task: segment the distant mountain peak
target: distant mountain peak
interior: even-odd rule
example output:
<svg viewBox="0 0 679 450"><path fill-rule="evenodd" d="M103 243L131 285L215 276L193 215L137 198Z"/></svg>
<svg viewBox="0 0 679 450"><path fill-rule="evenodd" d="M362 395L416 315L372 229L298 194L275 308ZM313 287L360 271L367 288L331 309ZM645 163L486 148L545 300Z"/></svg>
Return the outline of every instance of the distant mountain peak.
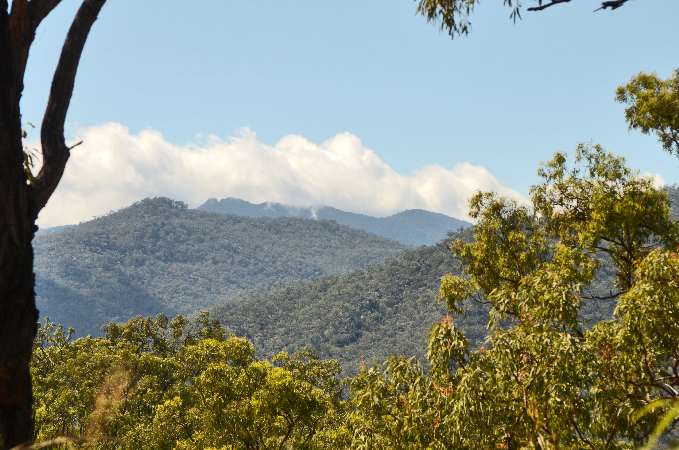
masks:
<svg viewBox="0 0 679 450"><path fill-rule="evenodd" d="M469 223L440 213L436 213L420 209L410 209L385 217L376 217L364 214L349 212L329 206L312 206L304 207L287 205L273 202L253 203L233 197L228 197L220 200L211 198L197 209L227 215L251 217L293 217L314 220L331 220L340 224L365 231L412 246L427 245L434 244L446 238L449 232L469 227Z"/></svg>

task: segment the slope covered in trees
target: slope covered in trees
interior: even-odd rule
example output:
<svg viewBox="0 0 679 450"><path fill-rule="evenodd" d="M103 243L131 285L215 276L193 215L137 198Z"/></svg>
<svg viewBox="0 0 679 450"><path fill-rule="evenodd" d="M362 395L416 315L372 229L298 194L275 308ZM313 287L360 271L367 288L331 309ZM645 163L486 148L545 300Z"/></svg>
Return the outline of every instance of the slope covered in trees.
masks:
<svg viewBox="0 0 679 450"><path fill-rule="evenodd" d="M540 208L542 195L572 195L575 188L591 189L593 195L577 197L586 203L573 206L586 214L573 216L567 211L543 211L546 222L525 226L537 217L527 208L486 193L476 195L473 207L480 222L472 232L453 236L453 258L443 244L410 251L384 265L392 269L370 269L350 275L360 279L365 272L398 274L404 281L393 290L412 293L427 286L411 276L416 271L464 271L464 278L448 273L440 281L438 296L451 314L433 322L428 343L415 342L407 350L427 348L428 371L412 360L391 357L380 367L361 367L355 376L341 381L337 362L317 359L312 353L278 353L270 358L258 358L250 341L232 335L204 313L191 322L181 317L136 318L125 324L109 324L103 337L72 339L59 327L43 322L36 340L32 371L35 388L36 438L80 442L89 448L334 448L601 448L632 449L646 442L662 407L640 414L644 405L676 399L676 359L679 260L675 250L678 224L668 219L664 194L658 193L647 180L623 179L624 190L608 180L559 179L560 190L547 189L534 193L533 203ZM635 280L619 297L614 316L589 327L576 314L588 292L582 289L593 276L599 246L585 234L590 229L615 243L601 251L612 256L612 275L626 273L625 248L614 236L647 233L669 231L656 246L636 245L646 256L634 264ZM483 311L462 300L475 294L475 285L491 289L481 294L488 299L488 337L480 347L467 318ZM349 319L328 301L323 322L333 324L335 318ZM566 219L559 241L545 238L544 231ZM395 324L379 300L361 311L386 314L384 324ZM637 208L623 208L626 218L614 219L629 199L642 200ZM334 290L318 282L315 294L332 297ZM585 225L579 241L571 241L573 228ZM559 177L561 172L558 159L552 166ZM588 209L603 202L612 208ZM626 193L611 204L607 204L619 192ZM379 282L365 290L379 292ZM616 164L616 160L603 159L603 164Z"/></svg>
<svg viewBox="0 0 679 450"><path fill-rule="evenodd" d="M432 323L440 318L443 311L434 301L440 277L458 266L444 242L437 245L410 250L380 265L346 274L330 276L315 280L246 293L216 309L211 313L236 334L248 337L262 355L270 355L282 350L293 352L308 346L324 358L337 358L347 370L355 370L363 360L369 364L381 361L391 354L424 356L427 333ZM470 313L465 322L469 331L479 337L483 335L483 319Z"/></svg>
<svg viewBox="0 0 679 450"><path fill-rule="evenodd" d="M416 356L421 361L425 360L427 336L432 323L440 319L445 310L435 301L441 277L448 272L459 273L460 264L447 247L452 238L470 239L470 230L457 233L436 245L410 250L379 265L350 273L244 293L235 299L213 309L213 314L234 333L250 338L262 355L271 355L282 350L294 352L308 346L322 357L338 359L348 372L354 371L362 362L373 363L384 360L390 355ZM487 308L479 302L469 301L457 323L471 341L478 345L486 335ZM592 296L604 296L612 290L614 273L611 260L604 255L599 255L602 262L596 278L585 291ZM584 303L580 314L584 323L591 325L604 318L610 317L615 305L614 299L593 299ZM679 188L668 188L673 204L673 216L679 219Z"/></svg>
<svg viewBox="0 0 679 450"><path fill-rule="evenodd" d="M278 203L265 203L255 204L236 198L225 198L220 200L210 199L197 209L223 214L250 217L294 217L318 220L331 220L343 225L368 232L412 246L431 245L438 243L446 237L448 233L471 226L467 222L441 214L418 209L406 210L387 217L377 217L349 212L326 206L314 208L308 207L295 207Z"/></svg>
<svg viewBox="0 0 679 450"><path fill-rule="evenodd" d="M102 324L109 321L124 321L135 315L144 315L189 313L212 305L240 289L263 287L275 282L310 279L373 265L401 252L404 248L398 243L327 221L314 221L290 218L276 219L257 219L220 215L188 209L182 203L162 198L143 200L130 207L104 217L56 232L43 234L35 239L38 304L42 315L67 326L74 326L79 334L98 333Z"/></svg>

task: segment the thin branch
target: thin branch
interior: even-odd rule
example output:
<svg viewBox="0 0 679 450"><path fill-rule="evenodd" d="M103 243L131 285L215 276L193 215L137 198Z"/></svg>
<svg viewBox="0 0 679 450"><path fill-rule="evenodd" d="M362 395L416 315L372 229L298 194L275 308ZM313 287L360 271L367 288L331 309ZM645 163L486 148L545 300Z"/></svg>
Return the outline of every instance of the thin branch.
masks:
<svg viewBox="0 0 679 450"><path fill-rule="evenodd" d="M84 142L85 141L81 140L76 143L68 147L69 152L71 150L72 150L77 147L83 144Z"/></svg>
<svg viewBox="0 0 679 450"><path fill-rule="evenodd" d="M64 137L64 124L72 95L77 71L80 60L88 35L106 0L83 0L67 35L53 79L48 103L42 124L41 133L41 138L43 157L43 166L32 185L33 193L33 213L35 217L45 205L57 186L63 174L70 152Z"/></svg>
<svg viewBox="0 0 679 450"><path fill-rule="evenodd" d="M552 2L543 4L541 3L537 6L527 8L527 11L541 11L543 10L559 4L566 3L570 2L572 0L553 0Z"/></svg>
<svg viewBox="0 0 679 450"><path fill-rule="evenodd" d="M594 10L594 12L596 12L600 10L609 9L614 10L624 5L628 0L608 0L602 2L600 7Z"/></svg>
<svg viewBox="0 0 679 450"><path fill-rule="evenodd" d="M585 300L609 300L618 298L618 297L624 293L624 291L614 293L610 291L609 295L602 296L592 295L581 295L581 298Z"/></svg>

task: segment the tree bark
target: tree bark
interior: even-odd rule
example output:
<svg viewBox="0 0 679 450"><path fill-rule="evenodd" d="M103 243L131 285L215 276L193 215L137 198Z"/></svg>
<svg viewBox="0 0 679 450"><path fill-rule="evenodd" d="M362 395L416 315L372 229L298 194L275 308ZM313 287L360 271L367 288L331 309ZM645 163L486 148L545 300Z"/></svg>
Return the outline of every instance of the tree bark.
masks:
<svg viewBox="0 0 679 450"><path fill-rule="evenodd" d="M32 240L37 229L36 222L38 214L45 205L61 179L70 152L64 141L64 123L72 94L79 61L90 30L106 0L84 0L71 25L55 72L42 128L43 167L34 181L29 186L24 169L20 100L23 89L23 80L29 50L40 23L61 0L14 0L10 14L7 0L0 0L0 448L10 448L31 442L33 438L32 393L30 362L34 339L37 331L38 312L35 303Z"/></svg>
<svg viewBox="0 0 679 450"><path fill-rule="evenodd" d="M32 397L29 367L33 340L36 331L37 315L33 285L33 253L31 243L34 225L31 215L30 197L23 169L23 155L21 122L19 106L21 85L17 80L16 52L13 46L8 15L6 9L0 12L0 59L2 63L0 70L0 433L3 447L11 447L32 439Z"/></svg>

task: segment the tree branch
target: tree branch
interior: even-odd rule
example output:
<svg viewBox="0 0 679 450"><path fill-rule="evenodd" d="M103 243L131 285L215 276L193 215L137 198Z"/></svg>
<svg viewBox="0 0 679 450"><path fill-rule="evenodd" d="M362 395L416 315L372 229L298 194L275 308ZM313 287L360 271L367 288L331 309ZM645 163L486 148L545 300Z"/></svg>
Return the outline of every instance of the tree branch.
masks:
<svg viewBox="0 0 679 450"><path fill-rule="evenodd" d="M33 190L33 213L35 217L46 204L57 186L63 174L66 163L70 155L70 151L65 142L64 133L64 124L72 95L77 71L80 60L88 35L106 0L84 0L79 9L68 32L52 82L48 104L43 119L41 131L41 140L43 156L43 165L38 175L31 186Z"/></svg>
<svg viewBox="0 0 679 450"><path fill-rule="evenodd" d="M42 21L62 0L56 0L13 0L11 10L9 17L10 38L12 42L12 54L14 73L19 96L23 90L23 80L28 58L30 48L34 40L36 30ZM1 3L6 6L6 0Z"/></svg>
<svg viewBox="0 0 679 450"><path fill-rule="evenodd" d="M31 0L29 4L30 15L33 22L34 28L38 29L37 28L41 22L62 0Z"/></svg>
<svg viewBox="0 0 679 450"><path fill-rule="evenodd" d="M543 4L541 3L537 6L527 8L527 11L541 11L543 10L559 4L566 3L570 2L572 0L553 0L552 2Z"/></svg>
<svg viewBox="0 0 679 450"><path fill-rule="evenodd" d="M604 9L609 9L614 10L624 5L628 0L607 0L601 2L601 6L593 11L595 12ZM541 0L540 0L537 6L527 8L527 11L541 11L556 5L566 3L568 3L572 0L552 0L551 2L543 4Z"/></svg>

